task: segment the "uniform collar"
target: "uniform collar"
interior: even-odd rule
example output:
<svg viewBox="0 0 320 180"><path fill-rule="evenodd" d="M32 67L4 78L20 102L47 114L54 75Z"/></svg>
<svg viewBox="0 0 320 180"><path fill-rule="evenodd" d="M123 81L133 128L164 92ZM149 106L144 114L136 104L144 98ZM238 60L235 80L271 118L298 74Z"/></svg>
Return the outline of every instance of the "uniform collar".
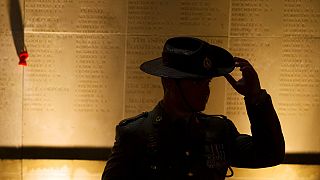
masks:
<svg viewBox="0 0 320 180"><path fill-rule="evenodd" d="M159 126L160 124L165 126L168 125L178 126L180 125L184 126L189 123L190 120L193 119L197 121L198 121L197 119L198 113L194 113L194 115L187 119L171 119L168 114L164 111L163 103L161 100L156 106L151 112L152 112L152 124L155 126Z"/></svg>

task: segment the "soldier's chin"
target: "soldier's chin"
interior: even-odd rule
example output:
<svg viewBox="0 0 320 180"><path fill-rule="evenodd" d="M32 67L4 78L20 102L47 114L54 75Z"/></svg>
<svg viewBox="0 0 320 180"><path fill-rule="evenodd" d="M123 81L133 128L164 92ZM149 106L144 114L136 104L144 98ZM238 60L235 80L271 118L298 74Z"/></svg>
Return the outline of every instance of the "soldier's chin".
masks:
<svg viewBox="0 0 320 180"><path fill-rule="evenodd" d="M196 112L200 112L205 110L206 105L204 104L205 105L201 105L194 107L194 111Z"/></svg>

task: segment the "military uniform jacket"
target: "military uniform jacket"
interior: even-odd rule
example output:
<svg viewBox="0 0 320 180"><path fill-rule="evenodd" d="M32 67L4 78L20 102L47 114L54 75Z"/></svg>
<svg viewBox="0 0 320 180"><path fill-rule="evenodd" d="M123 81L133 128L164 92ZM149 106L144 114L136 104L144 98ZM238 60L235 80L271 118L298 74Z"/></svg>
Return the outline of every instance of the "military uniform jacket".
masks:
<svg viewBox="0 0 320 180"><path fill-rule="evenodd" d="M165 180L176 179L223 180L227 176L233 174L231 166L239 167L254 168L266 167L276 165L282 161L284 154L284 142L279 121L272 104L270 96L265 91L265 97L257 104L249 103L246 99L246 106L251 125L252 136L244 134L240 134L232 122L224 116L208 115L200 113L196 113L193 117L187 120L178 120L173 123L167 119L165 112L159 103L152 111L143 113L133 118L122 121L116 128L116 140L112 149L112 153L107 162L102 178L104 180L127 179L146 179Z"/></svg>

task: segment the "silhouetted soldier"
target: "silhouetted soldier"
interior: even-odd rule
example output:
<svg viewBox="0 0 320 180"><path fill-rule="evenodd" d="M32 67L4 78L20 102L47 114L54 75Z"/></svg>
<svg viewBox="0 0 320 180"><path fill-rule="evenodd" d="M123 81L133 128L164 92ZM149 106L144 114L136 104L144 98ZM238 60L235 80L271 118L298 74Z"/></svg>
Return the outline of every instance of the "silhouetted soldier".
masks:
<svg viewBox="0 0 320 180"><path fill-rule="evenodd" d="M248 61L240 58L234 57L227 51L223 49L196 38L186 37L175 37L167 40L164 46L162 57L143 63L140 67L142 71L152 75L161 77L164 93L163 98L152 111L143 113L135 117L121 121L116 129L116 140L102 177L103 180L127 179L178 179L221 180L233 174L231 167L259 168L277 165L281 163L285 154L284 140L278 118L271 101L271 97L267 94L266 90L261 89L257 73ZM233 123L223 115L208 115L201 113L205 108L210 92L210 82L212 77L224 76L236 91L244 96L245 103L251 126L252 136L239 133ZM239 67L242 74L241 80L236 80L229 74L235 67Z"/></svg>

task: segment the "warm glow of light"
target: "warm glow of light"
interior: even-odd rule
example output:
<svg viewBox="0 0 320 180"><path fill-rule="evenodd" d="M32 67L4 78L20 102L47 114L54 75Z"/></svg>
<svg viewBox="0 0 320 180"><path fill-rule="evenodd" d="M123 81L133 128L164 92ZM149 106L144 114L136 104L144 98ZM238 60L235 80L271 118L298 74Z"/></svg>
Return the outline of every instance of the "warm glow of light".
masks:
<svg viewBox="0 0 320 180"><path fill-rule="evenodd" d="M0 179L11 179L34 180L100 180L105 165L105 161L72 160L0 160ZM303 179L308 180L316 180L320 179L320 165L305 165L283 164L278 166L268 168L256 169L237 168L233 168L234 172L234 176L230 178L226 180L251 179L285 180L283 179L292 180L299 180Z"/></svg>
<svg viewBox="0 0 320 180"><path fill-rule="evenodd" d="M105 165L105 161L76 160L22 160L22 164L23 166L22 171L22 180L80 180L78 179L85 180L91 180L100 179ZM2 163L5 168L5 163L0 161L0 179L2 179L2 170L6 170L1 168ZM21 163L21 161L16 160L16 164ZM17 172L18 177L21 173L21 172ZM17 176L12 177L14 180ZM19 167L19 165L16 166Z"/></svg>
<svg viewBox="0 0 320 180"><path fill-rule="evenodd" d="M47 168L47 167L33 169L29 172L26 173L31 175L30 179L39 180L71 180L70 171L71 171L70 168L65 165L60 166L62 167L51 167ZM28 177L28 175L26 176ZM28 179L30 178L26 178Z"/></svg>

